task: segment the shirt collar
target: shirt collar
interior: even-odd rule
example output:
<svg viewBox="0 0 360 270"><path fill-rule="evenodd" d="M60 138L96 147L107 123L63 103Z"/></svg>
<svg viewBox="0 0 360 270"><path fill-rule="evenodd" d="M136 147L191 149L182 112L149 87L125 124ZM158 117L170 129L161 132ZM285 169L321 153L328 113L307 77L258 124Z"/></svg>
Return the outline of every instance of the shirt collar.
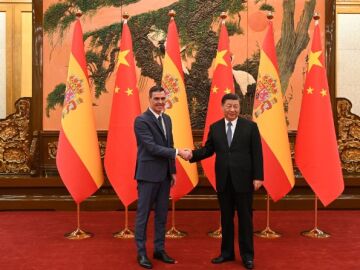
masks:
<svg viewBox="0 0 360 270"><path fill-rule="evenodd" d="M161 114L158 114L149 107L149 109L153 114L156 118L157 120L159 116L162 116L162 112Z"/></svg>
<svg viewBox="0 0 360 270"><path fill-rule="evenodd" d="M236 119L232 121L228 121L228 120L224 118L225 122L225 126L227 126L228 123L231 122L233 127L235 127L237 123L238 119L237 117Z"/></svg>

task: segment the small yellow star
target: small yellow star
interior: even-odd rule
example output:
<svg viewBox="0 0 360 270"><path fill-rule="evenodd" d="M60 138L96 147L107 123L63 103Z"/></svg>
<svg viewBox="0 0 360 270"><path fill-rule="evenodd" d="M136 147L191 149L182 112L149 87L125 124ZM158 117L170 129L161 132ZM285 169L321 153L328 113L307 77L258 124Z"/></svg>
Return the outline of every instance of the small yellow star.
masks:
<svg viewBox="0 0 360 270"><path fill-rule="evenodd" d="M126 57L130 51L131 50L127 50L123 51L120 51L118 55L117 67L118 66L121 64L125 64L123 65L129 66L129 63L127 62Z"/></svg>
<svg viewBox="0 0 360 270"><path fill-rule="evenodd" d="M214 92L212 93L217 93L218 89L217 85L216 87L215 85L212 90Z"/></svg>
<svg viewBox="0 0 360 270"><path fill-rule="evenodd" d="M309 94L313 94L314 89L310 87L307 89L307 93Z"/></svg>
<svg viewBox="0 0 360 270"><path fill-rule="evenodd" d="M309 56L308 71L309 73L313 65L316 65L322 67L322 65L319 59L319 58L322 53L322 51L313 52L311 51Z"/></svg>
<svg viewBox="0 0 360 270"><path fill-rule="evenodd" d="M214 64L214 71L219 64L226 66L227 66L227 64L224 58L224 57L227 52L227 50L222 50L217 52Z"/></svg>
<svg viewBox="0 0 360 270"><path fill-rule="evenodd" d="M327 91L324 89L322 89L321 92L320 92L323 97L327 95Z"/></svg>
<svg viewBox="0 0 360 270"><path fill-rule="evenodd" d="M118 93L120 90L119 86L118 88L117 86L114 91L116 93Z"/></svg>
<svg viewBox="0 0 360 270"><path fill-rule="evenodd" d="M133 89L127 88L128 89L124 92L127 93L128 96L133 95Z"/></svg>
<svg viewBox="0 0 360 270"><path fill-rule="evenodd" d="M226 88L224 91L224 93L228 94L232 92L231 91L229 88Z"/></svg>

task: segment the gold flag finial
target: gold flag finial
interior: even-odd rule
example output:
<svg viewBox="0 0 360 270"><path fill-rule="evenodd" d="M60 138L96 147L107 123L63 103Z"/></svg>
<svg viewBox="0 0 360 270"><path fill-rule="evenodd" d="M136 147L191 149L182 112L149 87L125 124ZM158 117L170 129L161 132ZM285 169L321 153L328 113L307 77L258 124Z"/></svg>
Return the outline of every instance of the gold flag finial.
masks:
<svg viewBox="0 0 360 270"><path fill-rule="evenodd" d="M267 18L268 20L272 20L274 17L272 10L271 12L270 10L267 14Z"/></svg>
<svg viewBox="0 0 360 270"><path fill-rule="evenodd" d="M320 14L316 12L314 12L313 18L316 22L317 21L320 19Z"/></svg>
<svg viewBox="0 0 360 270"><path fill-rule="evenodd" d="M79 7L75 7L75 14L78 20L79 19L80 19L83 14L81 9Z"/></svg>
<svg viewBox="0 0 360 270"><path fill-rule="evenodd" d="M122 17L123 17L124 20L128 20L130 16L128 12L125 11Z"/></svg>
<svg viewBox="0 0 360 270"><path fill-rule="evenodd" d="M173 9L169 11L168 14L169 17L174 18L176 15L175 9L174 11Z"/></svg>
<svg viewBox="0 0 360 270"><path fill-rule="evenodd" d="M224 20L228 17L227 16L226 12L221 12L220 17L223 21Z"/></svg>

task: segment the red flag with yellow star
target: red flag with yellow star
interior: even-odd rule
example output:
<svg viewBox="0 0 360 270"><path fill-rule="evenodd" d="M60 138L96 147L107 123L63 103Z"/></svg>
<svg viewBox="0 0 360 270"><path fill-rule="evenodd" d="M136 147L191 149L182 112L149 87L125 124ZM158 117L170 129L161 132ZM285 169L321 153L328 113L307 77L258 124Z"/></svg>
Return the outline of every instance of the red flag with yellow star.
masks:
<svg viewBox="0 0 360 270"><path fill-rule="evenodd" d="M316 22L311 50L309 56L309 61L303 95L299 123L296 139L295 154L295 161L303 176L324 205L326 206L338 197L342 193L344 186L342 171L339 155L330 100L329 91L325 67L324 54L322 48L319 26Z"/></svg>
<svg viewBox="0 0 360 270"><path fill-rule="evenodd" d="M135 136L133 130L134 118L140 114L140 103L136 77L131 34L126 19L123 25L120 49L118 56L116 78L108 133L106 150L104 162L106 171L108 178L117 194L124 205L127 206L137 199L136 181L134 179L134 174L136 163L136 154L137 148Z"/></svg>
<svg viewBox="0 0 360 270"><path fill-rule="evenodd" d="M214 62L214 72L210 92L206 119L203 140L203 145L205 144L209 130L210 125L219 120L224 116L221 107L221 100L224 94L230 93L234 93L234 85L230 54L229 39L224 20L221 24L219 38L217 53ZM215 163L215 154L211 157L203 160L201 162L204 172L214 189L216 190Z"/></svg>

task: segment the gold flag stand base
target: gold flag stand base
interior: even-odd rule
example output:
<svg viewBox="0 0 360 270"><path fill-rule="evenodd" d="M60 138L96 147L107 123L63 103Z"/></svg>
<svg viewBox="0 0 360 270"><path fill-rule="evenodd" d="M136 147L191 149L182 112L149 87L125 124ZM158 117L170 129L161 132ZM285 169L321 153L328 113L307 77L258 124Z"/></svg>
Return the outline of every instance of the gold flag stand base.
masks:
<svg viewBox="0 0 360 270"><path fill-rule="evenodd" d="M172 239L176 239L185 238L183 237L187 236L187 233L186 232L182 232L175 228L177 227L173 226L172 226L170 230L167 231L165 237L168 238Z"/></svg>
<svg viewBox="0 0 360 270"><path fill-rule="evenodd" d="M79 228L78 227L75 231L68 233L64 235L67 239L74 240L80 240L93 237L93 234L88 232L86 232L82 230Z"/></svg>
<svg viewBox="0 0 360 270"><path fill-rule="evenodd" d="M269 227L266 227L264 230L260 231L258 231L254 232L255 235L262 238L273 239L281 237L281 234L274 231Z"/></svg>
<svg viewBox="0 0 360 270"><path fill-rule="evenodd" d="M166 232L165 237L171 239L179 239L183 238L187 236L187 233L185 232L179 231L175 226L175 202L176 201L172 200L172 227Z"/></svg>
<svg viewBox="0 0 360 270"><path fill-rule="evenodd" d="M113 237L115 238L124 239L133 239L135 237L133 232L129 229L128 228L124 228L124 229L118 232L113 233Z"/></svg>
<svg viewBox="0 0 360 270"><path fill-rule="evenodd" d="M122 239L133 239L135 237L134 232L129 229L128 226L128 206L125 206L125 228L122 230L118 232L113 233L113 237L115 238Z"/></svg>
<svg viewBox="0 0 360 270"><path fill-rule="evenodd" d="M314 229L307 231L302 232L301 235L306 237L322 239L327 238L329 238L331 235L315 227Z"/></svg>
<svg viewBox="0 0 360 270"><path fill-rule="evenodd" d="M319 229L317 225L318 223L318 199L316 194L315 197L315 224L313 229L308 231L305 231L301 232L301 235L306 237L318 239L325 239L330 237L331 235Z"/></svg>
<svg viewBox="0 0 360 270"><path fill-rule="evenodd" d="M208 231L208 235L209 237L218 239L222 238L222 230L221 225L217 230L209 232Z"/></svg>
<svg viewBox="0 0 360 270"><path fill-rule="evenodd" d="M78 202L77 204L77 228L75 231L68 233L64 234L65 238L72 240L80 240L89 238L93 237L93 234L88 232L86 232L80 229L80 206Z"/></svg>
<svg viewBox="0 0 360 270"><path fill-rule="evenodd" d="M280 238L281 236L281 234L274 231L270 228L270 197L268 193L267 192L266 198L267 202L266 213L266 224L267 224L265 229L261 231L256 231L255 230L254 235L261 238L272 239Z"/></svg>

